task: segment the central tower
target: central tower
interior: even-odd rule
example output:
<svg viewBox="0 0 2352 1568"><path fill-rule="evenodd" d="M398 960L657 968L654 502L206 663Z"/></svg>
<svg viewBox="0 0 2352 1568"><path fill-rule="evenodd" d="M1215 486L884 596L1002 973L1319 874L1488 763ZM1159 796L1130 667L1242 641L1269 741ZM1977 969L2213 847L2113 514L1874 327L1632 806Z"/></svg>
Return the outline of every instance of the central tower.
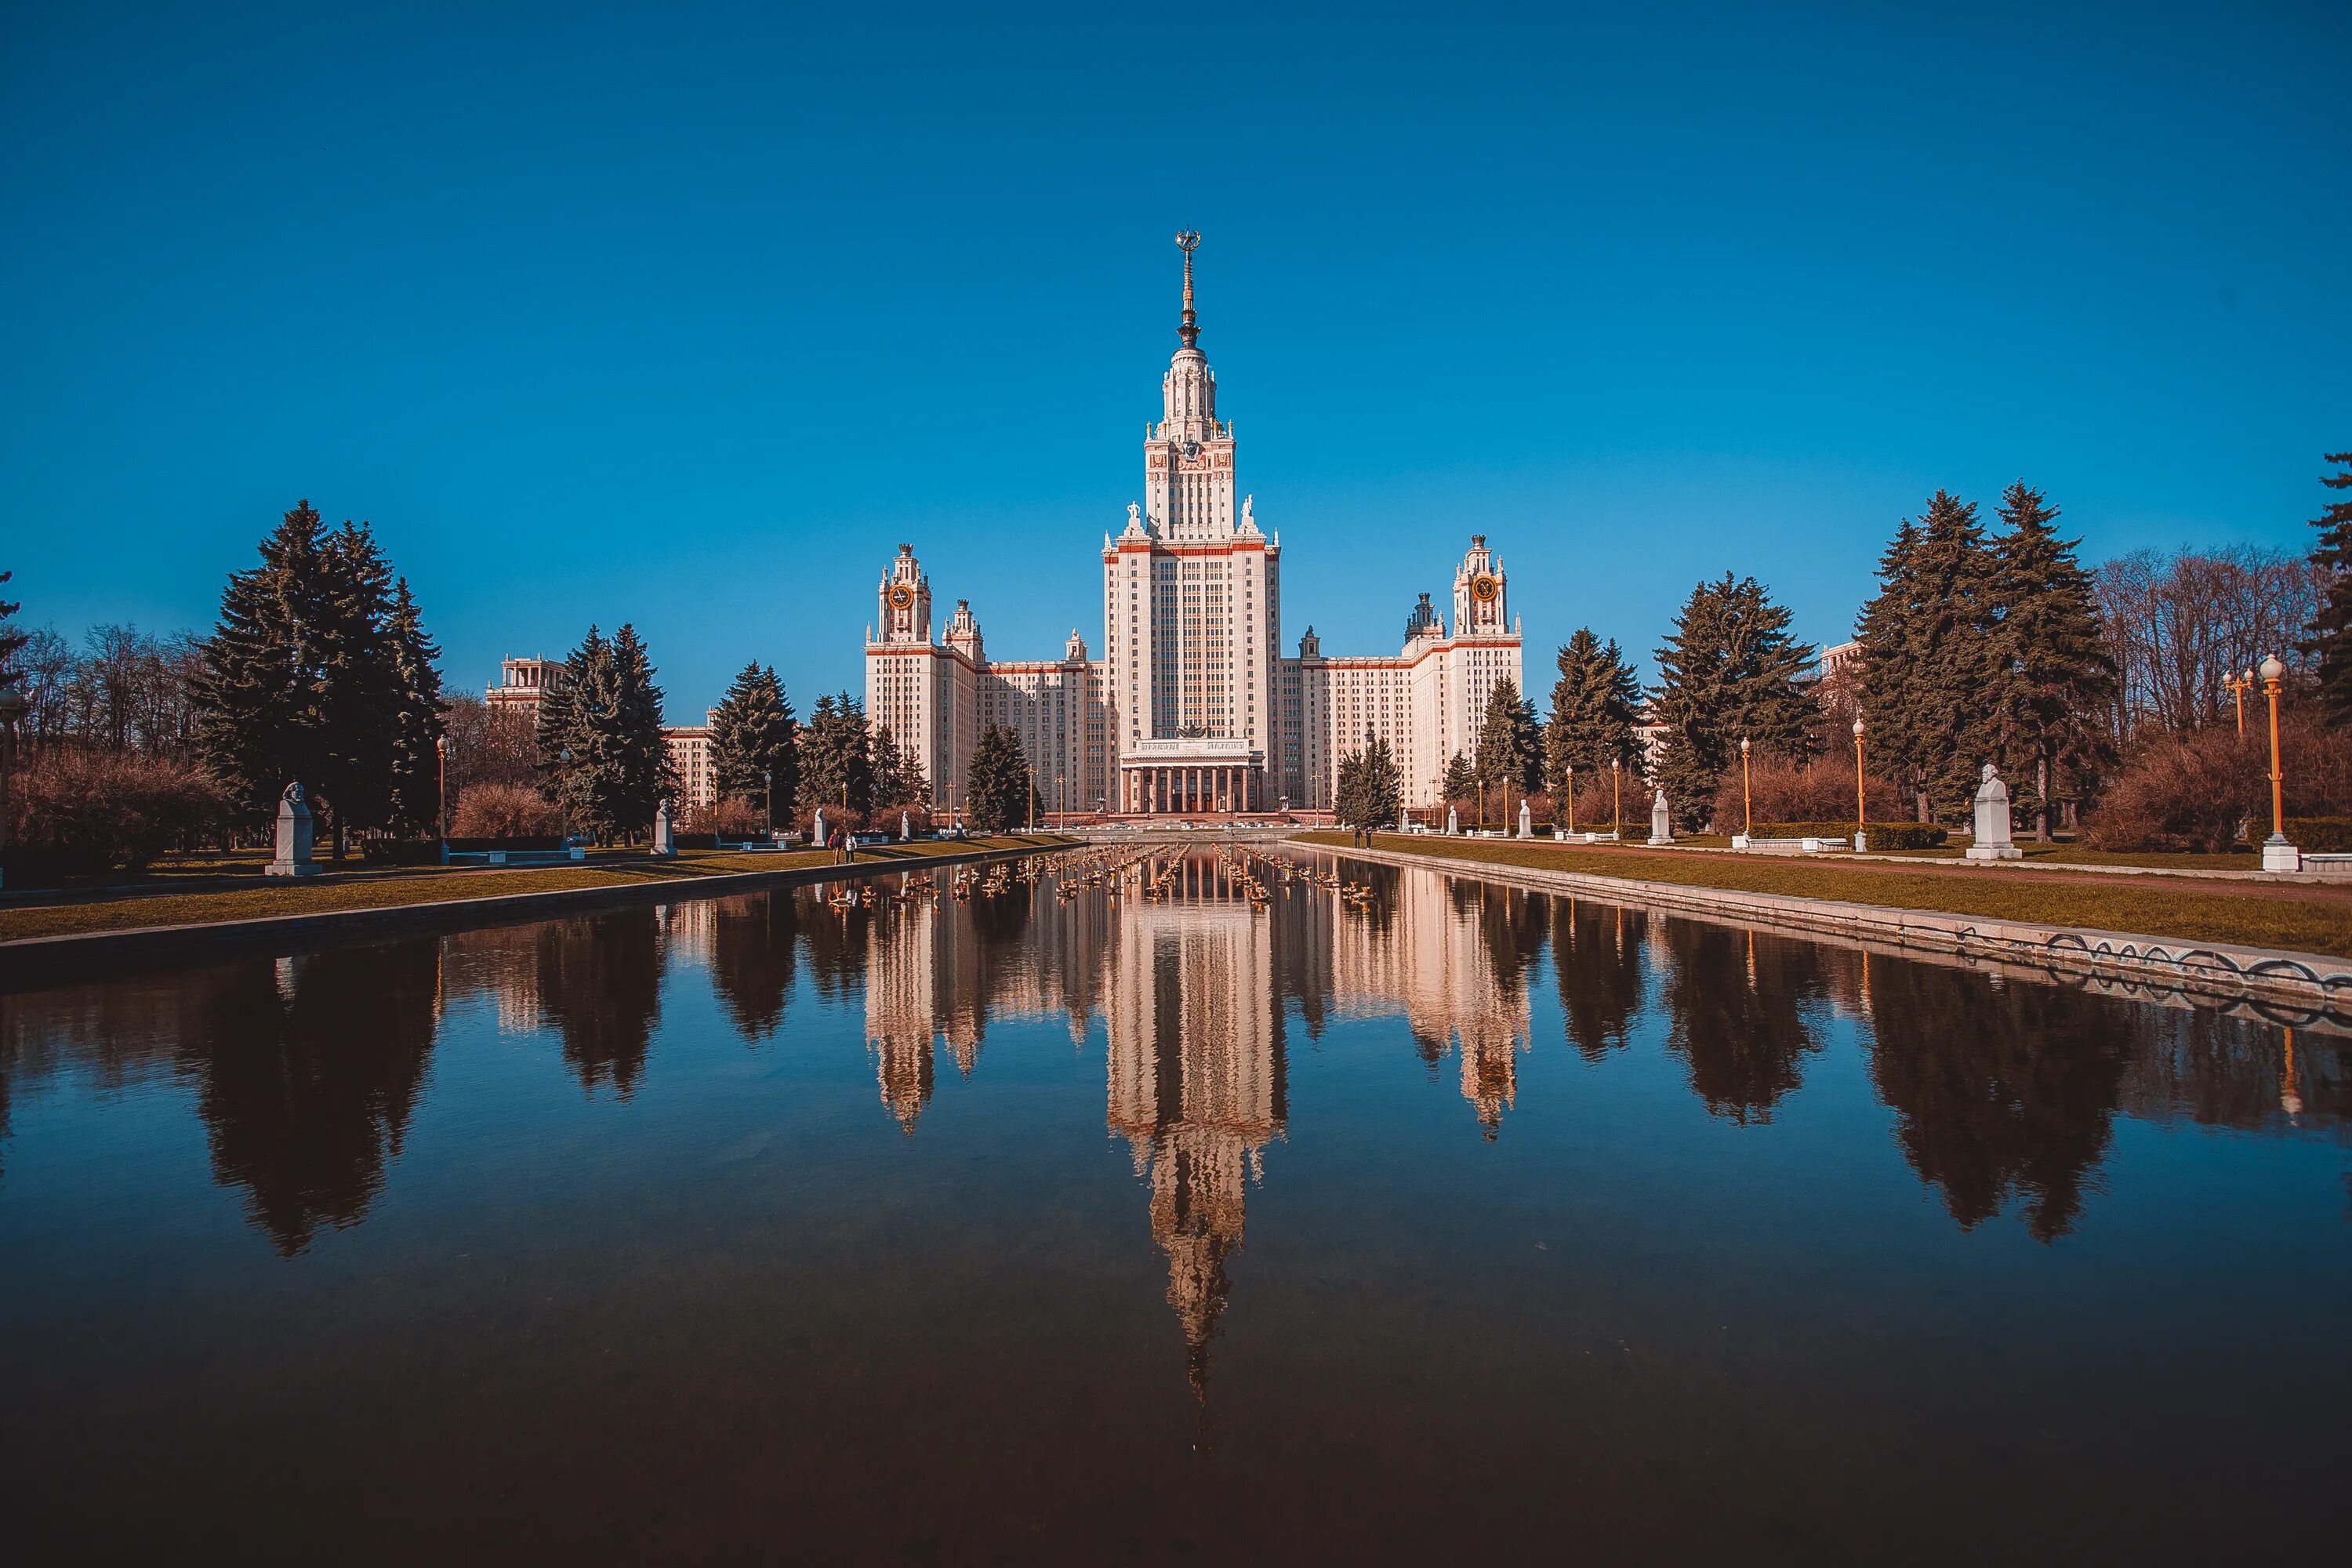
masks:
<svg viewBox="0 0 2352 1568"><path fill-rule="evenodd" d="M1279 632L1278 545L1258 529L1247 497L1237 499L1233 428L1217 418L1215 377L1200 346L1192 268L1200 235L1187 230L1175 237L1184 258L1179 345L1163 377L1161 418L1146 428L1144 503L1131 507L1125 530L1105 544L1106 697L1111 742L1119 759L1118 809L1214 812L1260 809L1270 803L1265 773L1276 735Z"/></svg>
<svg viewBox="0 0 2352 1568"><path fill-rule="evenodd" d="M1176 237L1185 259L1180 345L1163 379L1163 416L1146 435L1146 513L1159 524L1161 536L1173 542L1230 538L1236 528L1234 446L1231 426L1216 420L1214 374L1199 348L1192 260L1201 237L1189 230Z"/></svg>

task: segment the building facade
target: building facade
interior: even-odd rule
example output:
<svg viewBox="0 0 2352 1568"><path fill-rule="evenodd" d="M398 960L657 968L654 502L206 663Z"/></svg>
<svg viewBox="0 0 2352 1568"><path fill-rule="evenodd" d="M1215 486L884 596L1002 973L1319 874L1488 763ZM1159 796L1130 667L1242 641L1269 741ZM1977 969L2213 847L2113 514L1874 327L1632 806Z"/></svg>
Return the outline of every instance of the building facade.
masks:
<svg viewBox="0 0 2352 1568"><path fill-rule="evenodd" d="M1250 494L1239 492L1233 425L1218 418L1216 377L1198 345L1191 236L1185 236L1180 344L1163 378L1161 417L1146 427L1142 501L1129 504L1124 527L1101 545L1103 648L1097 659L1074 627L1059 661L991 662L970 603L960 599L940 639L934 638L931 588L911 545L902 544L878 586L877 618L866 636L866 715L920 757L938 805L952 807L982 731L1003 723L1018 733L1050 811L1195 815L1329 809L1342 757L1375 737L1388 742L1412 805L1436 804L1448 761L1473 752L1487 699L1498 679L1522 686L1520 626L1509 616L1506 573L1484 535L1474 535L1454 574L1451 622L1425 592L1408 616L1402 651L1391 657L1327 656L1310 626L1291 656L1282 650L1281 540L1260 528Z"/></svg>

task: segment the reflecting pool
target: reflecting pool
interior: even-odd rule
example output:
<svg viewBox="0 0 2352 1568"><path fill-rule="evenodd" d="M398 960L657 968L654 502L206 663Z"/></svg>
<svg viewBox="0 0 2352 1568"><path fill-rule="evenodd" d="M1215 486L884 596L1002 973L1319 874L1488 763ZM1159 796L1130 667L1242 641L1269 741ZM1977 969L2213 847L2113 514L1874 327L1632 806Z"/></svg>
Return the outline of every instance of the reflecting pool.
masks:
<svg viewBox="0 0 2352 1568"><path fill-rule="evenodd" d="M1536 1553L1612 1560L2334 1560L2352 1365L2341 1345L2352 1289L2352 1049L2338 1033L1340 859L1201 851L1108 869L1078 858L984 878L622 908L592 916L249 959L0 996L0 1405L11 1555L22 1561L230 1551L314 1562L508 1557L1152 1561Z"/></svg>

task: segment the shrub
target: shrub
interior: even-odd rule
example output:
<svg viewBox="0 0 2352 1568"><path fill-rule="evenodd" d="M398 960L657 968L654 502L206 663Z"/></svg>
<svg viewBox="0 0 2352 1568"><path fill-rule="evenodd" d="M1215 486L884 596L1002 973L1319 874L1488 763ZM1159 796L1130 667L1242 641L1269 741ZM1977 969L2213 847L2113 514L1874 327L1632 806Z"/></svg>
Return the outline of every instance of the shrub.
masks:
<svg viewBox="0 0 2352 1568"><path fill-rule="evenodd" d="M1937 825L1898 821L1867 823L1864 827L1871 851L1944 847L1948 841L1948 830Z"/></svg>
<svg viewBox="0 0 2352 1568"><path fill-rule="evenodd" d="M26 850L19 876L26 880L46 872L47 879L117 867L136 872L170 847L193 847L198 835L218 828L228 814L226 795L208 775L183 764L136 756L58 747L40 752L13 773L8 795L9 842Z"/></svg>
<svg viewBox="0 0 2352 1568"><path fill-rule="evenodd" d="M2242 737L2232 725L2212 725L2181 734L2154 734L2139 743L2084 825L2084 839L2099 849L2224 852L2243 835L2257 841L2268 836L2271 816L2268 735L2252 726ZM2281 746L2286 810L2298 820L2316 820L2352 812L2352 735L2324 727L2309 710L2282 714Z"/></svg>
<svg viewBox="0 0 2352 1568"><path fill-rule="evenodd" d="M1795 763L1776 754L1758 752L1749 758L1748 795L1759 835L1765 823L1842 823L1837 837L1851 833L1853 818L1846 814L1855 805L1855 769L1851 752L1836 751L1811 763ZM1712 818L1720 831L1738 833L1744 821L1742 781L1737 752L1720 780ZM1914 807L1892 782L1874 775L1867 780L1868 806L1874 843L1877 824L1910 815Z"/></svg>
<svg viewBox="0 0 2352 1568"><path fill-rule="evenodd" d="M508 838L520 836L556 837L562 831L562 812L534 789L518 785L484 784L474 786L460 796L449 820L453 842L458 838Z"/></svg>
<svg viewBox="0 0 2352 1568"><path fill-rule="evenodd" d="M685 814L684 827L693 833L739 840L764 836L769 827L765 806L741 796L727 796L712 803L693 806Z"/></svg>
<svg viewBox="0 0 2352 1568"><path fill-rule="evenodd" d="M364 863L401 866L419 866L438 863L442 846L438 839L370 838L361 846Z"/></svg>
<svg viewBox="0 0 2352 1568"><path fill-rule="evenodd" d="M2285 826L2287 837L2303 851L2312 853L2352 853L2352 817L2343 816L2287 817Z"/></svg>

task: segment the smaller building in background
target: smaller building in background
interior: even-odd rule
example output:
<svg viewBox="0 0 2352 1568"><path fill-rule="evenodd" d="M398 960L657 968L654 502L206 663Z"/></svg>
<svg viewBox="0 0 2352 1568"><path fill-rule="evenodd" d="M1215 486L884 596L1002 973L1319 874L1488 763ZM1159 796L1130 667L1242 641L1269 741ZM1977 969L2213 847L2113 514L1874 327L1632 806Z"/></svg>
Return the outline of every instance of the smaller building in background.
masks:
<svg viewBox="0 0 2352 1568"><path fill-rule="evenodd" d="M678 803L687 811L715 805L718 796L711 751L711 726L707 713L704 724L688 726L664 726L662 733L670 764L679 784Z"/></svg>
<svg viewBox="0 0 2352 1568"><path fill-rule="evenodd" d="M500 683L485 690L484 702L494 710L516 710L524 712L535 724L541 703L550 692L561 690L568 680L568 669L562 660L511 657L502 659Z"/></svg>

